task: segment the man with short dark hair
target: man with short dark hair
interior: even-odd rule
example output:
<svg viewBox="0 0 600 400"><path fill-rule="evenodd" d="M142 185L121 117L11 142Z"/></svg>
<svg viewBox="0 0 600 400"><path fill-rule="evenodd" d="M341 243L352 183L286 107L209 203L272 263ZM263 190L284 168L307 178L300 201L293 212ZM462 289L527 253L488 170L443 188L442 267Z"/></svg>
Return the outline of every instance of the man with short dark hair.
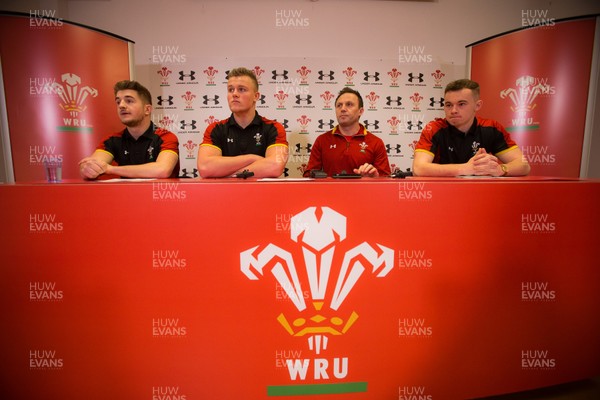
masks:
<svg viewBox="0 0 600 400"><path fill-rule="evenodd" d="M92 155L83 159L79 163L80 175L85 179L96 179L101 175L106 174L129 178L177 178L179 171L179 145L176 135L164 129L156 127L151 121L152 101L150 92L138 82L126 80L117 82L114 87L115 99L119 118L125 126L125 130L110 135L101 142Z"/></svg>
<svg viewBox="0 0 600 400"><path fill-rule="evenodd" d="M489 176L520 176L529 174L530 167L522 153L503 126L498 121L476 117L476 113L481 109L482 101L479 97L480 89L478 83L467 79L461 79L448 84L445 89L444 101L445 119L436 119L428 124L423 131L414 151L413 173L418 176L455 176L466 175Z"/></svg>
<svg viewBox="0 0 600 400"><path fill-rule="evenodd" d="M256 111L256 103L260 96L258 82L254 73L246 68L235 68L228 72L227 97L229 107L232 113L230 118L213 123L207 127L198 154L198 168L201 178L219 178L232 176L247 170L256 178L278 177L282 174L288 158L288 144L285 130L281 124L276 121L261 117Z"/></svg>
<svg viewBox="0 0 600 400"><path fill-rule="evenodd" d="M311 148L311 152L308 164L303 176L309 176L311 170L322 170L329 176L343 173L350 174L357 174L368 177L389 176L391 172L386 150L384 143L380 138L367 131L364 125L360 124L359 120L364 111L362 97L358 91L346 87L339 92L335 101L336 115L338 125L332 130L318 136Z"/></svg>

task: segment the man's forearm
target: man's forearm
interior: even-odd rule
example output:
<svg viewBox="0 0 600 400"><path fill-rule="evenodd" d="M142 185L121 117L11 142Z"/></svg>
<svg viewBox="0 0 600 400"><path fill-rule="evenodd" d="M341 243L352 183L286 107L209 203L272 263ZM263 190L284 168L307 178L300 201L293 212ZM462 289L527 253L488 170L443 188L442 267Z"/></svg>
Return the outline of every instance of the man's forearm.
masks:
<svg viewBox="0 0 600 400"><path fill-rule="evenodd" d="M115 166L109 165L106 173L128 178L155 178L159 179L170 178L173 169L166 165L163 165L157 162L150 162L150 163L135 165Z"/></svg>
<svg viewBox="0 0 600 400"><path fill-rule="evenodd" d="M253 172L255 177L260 178L275 178L280 176L283 172L285 165L286 164L279 161L268 158L263 158L256 161L246 167L249 170Z"/></svg>
<svg viewBox="0 0 600 400"><path fill-rule="evenodd" d="M230 176L240 170L245 169L254 162L255 162L263 158L253 154L246 154L248 155L233 156L229 157L223 156L215 156L207 157L198 161L198 167L199 173L202 178L221 178Z"/></svg>

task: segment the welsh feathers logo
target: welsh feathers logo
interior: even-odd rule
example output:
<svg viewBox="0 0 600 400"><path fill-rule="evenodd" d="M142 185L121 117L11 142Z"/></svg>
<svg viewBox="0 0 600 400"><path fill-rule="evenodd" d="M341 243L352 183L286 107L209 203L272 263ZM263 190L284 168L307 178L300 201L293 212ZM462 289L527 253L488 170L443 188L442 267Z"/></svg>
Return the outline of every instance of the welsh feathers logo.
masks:
<svg viewBox="0 0 600 400"><path fill-rule="evenodd" d="M55 82L52 86L53 91L58 95L61 101L59 105L62 109L66 111L73 117L77 117L80 112L85 111L86 107L85 103L88 97L96 97L98 94L97 90L88 86L82 86L80 77L74 74L66 73L61 76L61 83Z"/></svg>
<svg viewBox="0 0 600 400"><path fill-rule="evenodd" d="M359 312L351 307L344 312L342 306L360 279L370 274L378 278L385 278L394 267L394 250L379 244L371 244L366 241L358 244L348 244L346 234L347 218L329 207L310 207L290 218L290 238L294 245L288 250L271 243L256 246L240 253L240 269L249 280L265 279L271 275L285 291L293 306L294 311L287 314L282 311L276 318L282 329L282 333L305 341L312 355L321 357L336 337L348 334L359 318ZM315 380L330 380L326 367L333 364L333 376L341 380L348 375L348 357L338 359L330 360L323 358L287 359L286 364L291 380L305 380L312 363ZM366 391L366 382L341 383L343 391ZM324 384L329 391L336 384ZM284 394L287 386L277 386ZM351 389L342 385L354 385Z"/></svg>
<svg viewBox="0 0 600 400"><path fill-rule="evenodd" d="M66 112L69 116L63 117L63 126L57 128L62 131L70 131L91 132L92 128L87 121L80 116L87 108L86 104L88 99L97 97L98 91L94 88L82 85L82 80L78 75L70 73L61 74L61 82L54 82L51 87L52 92L58 95L60 108Z"/></svg>
<svg viewBox="0 0 600 400"><path fill-rule="evenodd" d="M500 91L500 99L511 100L510 108L513 113L511 121L511 126L506 127L508 131L519 130L535 130L539 129L539 122L534 120L533 112L537 105L536 101L545 95L555 95L556 89L548 83L548 79L537 78L532 76L525 75L516 79L514 88L511 87Z"/></svg>

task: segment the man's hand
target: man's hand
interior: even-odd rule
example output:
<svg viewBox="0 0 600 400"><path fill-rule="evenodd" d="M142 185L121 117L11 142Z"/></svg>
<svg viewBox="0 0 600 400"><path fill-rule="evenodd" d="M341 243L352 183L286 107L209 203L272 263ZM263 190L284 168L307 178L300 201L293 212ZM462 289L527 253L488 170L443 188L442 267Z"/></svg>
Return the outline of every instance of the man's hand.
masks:
<svg viewBox="0 0 600 400"><path fill-rule="evenodd" d="M484 148L480 148L476 154L469 160L468 164L471 164L473 171L472 175L483 176L487 175L492 176L500 176L504 173L501 167L498 158L493 155L486 152Z"/></svg>
<svg viewBox="0 0 600 400"><path fill-rule="evenodd" d="M356 174L360 174L361 176L374 177L378 177L379 175L378 171L373 165L366 163L357 168L352 171Z"/></svg>
<svg viewBox="0 0 600 400"><path fill-rule="evenodd" d="M106 162L96 159L92 157L86 157L79 162L79 171L82 178L87 179L95 179L99 176L107 172L108 166Z"/></svg>

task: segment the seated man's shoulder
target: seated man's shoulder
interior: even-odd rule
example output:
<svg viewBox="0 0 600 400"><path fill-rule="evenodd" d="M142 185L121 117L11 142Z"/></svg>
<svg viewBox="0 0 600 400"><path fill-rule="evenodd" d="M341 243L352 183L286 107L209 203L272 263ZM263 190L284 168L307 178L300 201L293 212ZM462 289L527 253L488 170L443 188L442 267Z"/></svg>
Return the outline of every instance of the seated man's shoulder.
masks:
<svg viewBox="0 0 600 400"><path fill-rule="evenodd" d="M162 127L155 127L157 128L153 131L158 135L167 134L174 134L174 133L167 129Z"/></svg>
<svg viewBox="0 0 600 400"><path fill-rule="evenodd" d="M273 125L282 127L283 129L283 125L280 122L275 119L270 119L266 117L262 116L260 116L262 123L269 125Z"/></svg>
<svg viewBox="0 0 600 400"><path fill-rule="evenodd" d="M367 140L371 140L376 142L380 142L383 143L383 139L377 135L367 130L365 130L365 138L366 136Z"/></svg>
<svg viewBox="0 0 600 400"><path fill-rule="evenodd" d="M504 127L501 123L496 120L487 118L483 118L478 116L477 118L477 122L479 126L485 127L489 127L500 128L504 129Z"/></svg>
<svg viewBox="0 0 600 400"><path fill-rule="evenodd" d="M160 128L156 128L156 129L154 132L157 136L162 137L167 136L171 136L177 139L177 135L169 130L164 128L158 127Z"/></svg>
<svg viewBox="0 0 600 400"><path fill-rule="evenodd" d="M428 125L435 127L442 128L444 128L449 126L448 121L444 118L435 118L435 119L428 123Z"/></svg>
<svg viewBox="0 0 600 400"><path fill-rule="evenodd" d="M445 118L435 118L435 119L431 121L427 124L423 130L423 133L430 133L432 134L437 132L450 126Z"/></svg>

